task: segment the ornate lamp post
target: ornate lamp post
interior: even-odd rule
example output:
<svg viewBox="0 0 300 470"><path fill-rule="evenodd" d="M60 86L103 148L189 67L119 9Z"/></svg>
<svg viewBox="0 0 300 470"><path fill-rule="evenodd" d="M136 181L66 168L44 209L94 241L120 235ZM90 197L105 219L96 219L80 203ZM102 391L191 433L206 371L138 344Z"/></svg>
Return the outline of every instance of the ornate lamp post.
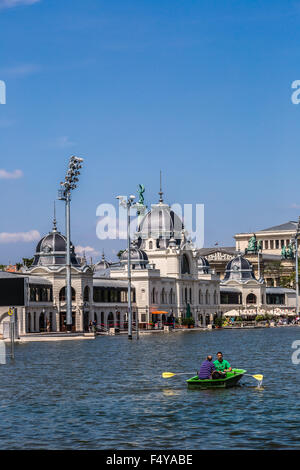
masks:
<svg viewBox="0 0 300 470"><path fill-rule="evenodd" d="M127 239L128 261L127 265L128 277L128 339L132 341L132 317L131 294L131 258L130 247L131 243L130 236L130 211L131 207L135 205L134 201L135 197L134 195L130 195L126 200L123 196L118 196L116 197L119 201L120 206L127 208Z"/></svg>
<svg viewBox="0 0 300 470"><path fill-rule="evenodd" d="M82 166L83 159L75 156L72 156L69 161L68 169L65 177L65 181L60 183L62 188L59 192L59 200L65 201L66 213L65 211L66 225L67 248L66 259L66 293L67 307L66 318L67 332L72 332L72 303L71 280L71 248L70 225L70 211L71 191L77 188L77 184L76 184L79 180L80 170Z"/></svg>

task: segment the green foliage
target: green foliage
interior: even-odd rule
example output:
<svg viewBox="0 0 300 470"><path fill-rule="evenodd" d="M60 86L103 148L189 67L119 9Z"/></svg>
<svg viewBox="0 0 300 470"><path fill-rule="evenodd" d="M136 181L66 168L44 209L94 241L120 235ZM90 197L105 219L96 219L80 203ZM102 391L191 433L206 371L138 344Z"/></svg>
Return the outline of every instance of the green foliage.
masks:
<svg viewBox="0 0 300 470"><path fill-rule="evenodd" d="M256 322L264 321L265 319L266 318L262 315L257 315L255 319Z"/></svg>
<svg viewBox="0 0 300 470"><path fill-rule="evenodd" d="M215 318L214 322L215 326L222 327L222 326L224 322L226 320L220 317L216 317L218 318Z"/></svg>
<svg viewBox="0 0 300 470"><path fill-rule="evenodd" d="M195 322L194 318L190 317L191 318L185 318L187 317L181 319L181 324L184 325L194 325L195 323Z"/></svg>
<svg viewBox="0 0 300 470"><path fill-rule="evenodd" d="M30 268L33 263L34 259L34 257L32 258L22 258L23 262L23 266L27 266L25 267ZM18 264L20 264L19 262Z"/></svg>

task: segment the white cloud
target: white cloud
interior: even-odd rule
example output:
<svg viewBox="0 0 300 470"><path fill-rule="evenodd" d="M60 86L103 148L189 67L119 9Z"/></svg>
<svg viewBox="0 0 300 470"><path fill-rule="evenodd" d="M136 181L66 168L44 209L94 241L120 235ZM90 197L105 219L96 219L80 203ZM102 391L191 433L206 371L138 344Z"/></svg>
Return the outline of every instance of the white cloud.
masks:
<svg viewBox="0 0 300 470"><path fill-rule="evenodd" d="M100 252L96 251L93 247L87 246L81 246L79 245L75 247L75 251L77 255L83 256L84 253L87 256L99 256L100 254Z"/></svg>
<svg viewBox="0 0 300 470"><path fill-rule="evenodd" d="M0 0L0 9L16 7L16 6L25 5L31 5L39 2L41 0Z"/></svg>
<svg viewBox="0 0 300 470"><path fill-rule="evenodd" d="M40 233L36 230L32 230L28 232L24 232L10 233L4 232L0 233L0 243L5 243L30 242L37 241L41 239Z"/></svg>
<svg viewBox="0 0 300 470"><path fill-rule="evenodd" d="M0 179L18 179L24 176L22 170L17 169L12 172L9 172L4 169L0 169Z"/></svg>
<svg viewBox="0 0 300 470"><path fill-rule="evenodd" d="M76 142L71 141L68 136L61 136L63 137L59 137L56 141L56 145L61 148L66 148L71 147L77 144L76 143Z"/></svg>
<svg viewBox="0 0 300 470"><path fill-rule="evenodd" d="M0 69L1 75L11 77L13 78L18 77L23 77L34 74L40 70L39 66L35 64L21 64L12 66L6 67L4 67ZM1 5L0 3L0 7L1 9Z"/></svg>

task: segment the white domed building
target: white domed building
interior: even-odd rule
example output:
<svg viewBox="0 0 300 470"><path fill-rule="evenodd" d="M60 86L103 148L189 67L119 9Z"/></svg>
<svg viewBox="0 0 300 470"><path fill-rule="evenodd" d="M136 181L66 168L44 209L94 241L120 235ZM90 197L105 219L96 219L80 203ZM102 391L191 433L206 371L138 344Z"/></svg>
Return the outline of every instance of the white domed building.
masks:
<svg viewBox="0 0 300 470"><path fill-rule="evenodd" d="M207 261L199 256L197 251L187 237L182 221L169 205L164 203L160 192L160 199L158 204L153 204L149 210L140 221L134 242L131 248L131 275L136 294L136 308L138 312L140 328L146 328L150 324L157 322L162 323L168 323L168 318L173 317L179 319L191 314L195 321L196 325L203 326L213 322L214 318L219 314L220 293L219 288L219 278L212 272ZM128 257L126 249L121 258L119 266L115 266L111 271L111 278L127 279L127 267Z"/></svg>

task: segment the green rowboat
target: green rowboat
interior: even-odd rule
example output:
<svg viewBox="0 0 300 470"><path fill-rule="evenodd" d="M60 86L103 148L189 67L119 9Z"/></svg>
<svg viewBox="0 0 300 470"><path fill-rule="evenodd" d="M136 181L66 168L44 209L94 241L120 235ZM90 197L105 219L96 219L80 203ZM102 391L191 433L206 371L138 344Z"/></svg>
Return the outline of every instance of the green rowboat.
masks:
<svg viewBox="0 0 300 470"><path fill-rule="evenodd" d="M226 378L218 379L199 379L198 376L193 377L187 380L188 388L191 389L197 389L220 388L228 388L233 387L237 385L239 381L247 371L242 369L232 369L232 371L226 373Z"/></svg>

